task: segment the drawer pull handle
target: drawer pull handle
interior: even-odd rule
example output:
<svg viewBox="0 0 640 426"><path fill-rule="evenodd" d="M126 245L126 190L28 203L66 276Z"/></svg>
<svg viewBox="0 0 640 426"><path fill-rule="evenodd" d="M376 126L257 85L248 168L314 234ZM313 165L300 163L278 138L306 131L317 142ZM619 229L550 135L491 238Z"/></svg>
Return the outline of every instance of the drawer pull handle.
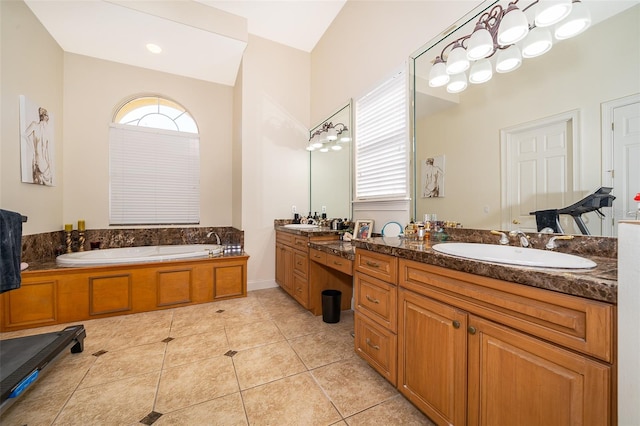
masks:
<svg viewBox="0 0 640 426"><path fill-rule="evenodd" d="M370 261L366 261L366 265L371 267L378 268L381 266L378 263Z"/></svg>
<svg viewBox="0 0 640 426"><path fill-rule="evenodd" d="M460 328L461 324L459 321L455 320L454 320L452 324L453 326L453 328L458 329Z"/></svg>
<svg viewBox="0 0 640 426"><path fill-rule="evenodd" d="M337 261L334 261L334 264L338 266L342 266L342 263Z"/></svg>
<svg viewBox="0 0 640 426"><path fill-rule="evenodd" d="M373 298L368 295L365 296L367 300L375 304L379 304L380 303L378 299Z"/></svg>
<svg viewBox="0 0 640 426"><path fill-rule="evenodd" d="M295 245L304 245L304 243L299 241L295 243L297 244Z"/></svg>
<svg viewBox="0 0 640 426"><path fill-rule="evenodd" d="M298 260L297 265L301 265L300 266L303 264L301 263L303 262L299 261Z"/></svg>
<svg viewBox="0 0 640 426"><path fill-rule="evenodd" d="M318 259L322 257L321 256L316 254L315 253L314 258Z"/></svg>
<svg viewBox="0 0 640 426"><path fill-rule="evenodd" d="M366 338L366 344L376 350L380 350L380 347L378 345L374 345L370 340L369 338Z"/></svg>
<svg viewBox="0 0 640 426"><path fill-rule="evenodd" d="M469 334L474 335L476 334L476 330L477 331L475 327L471 326L469 326L468 329Z"/></svg>

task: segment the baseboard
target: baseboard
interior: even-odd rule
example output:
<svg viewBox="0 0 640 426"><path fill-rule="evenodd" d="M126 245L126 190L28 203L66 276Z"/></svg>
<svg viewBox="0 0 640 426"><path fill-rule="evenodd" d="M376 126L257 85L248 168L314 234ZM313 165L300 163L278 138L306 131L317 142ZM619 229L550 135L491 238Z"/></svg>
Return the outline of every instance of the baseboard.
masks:
<svg viewBox="0 0 640 426"><path fill-rule="evenodd" d="M262 281L256 281L248 282L247 285L247 291L252 291L265 289L269 288L273 288L278 286L275 280L264 280Z"/></svg>

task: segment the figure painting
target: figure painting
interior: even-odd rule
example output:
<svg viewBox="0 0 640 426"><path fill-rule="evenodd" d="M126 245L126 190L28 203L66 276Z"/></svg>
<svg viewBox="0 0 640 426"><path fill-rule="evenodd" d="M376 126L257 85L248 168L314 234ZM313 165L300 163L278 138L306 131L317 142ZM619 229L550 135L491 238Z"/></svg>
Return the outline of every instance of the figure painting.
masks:
<svg viewBox="0 0 640 426"><path fill-rule="evenodd" d="M445 175L444 168L445 159L444 154L440 156L432 157L427 158L422 164L421 174L422 194L422 198L433 198L444 197L444 179Z"/></svg>
<svg viewBox="0 0 640 426"><path fill-rule="evenodd" d="M50 117L49 112L46 107L38 105L21 94L20 100L21 166L21 182L50 186L54 186L54 132L53 117Z"/></svg>

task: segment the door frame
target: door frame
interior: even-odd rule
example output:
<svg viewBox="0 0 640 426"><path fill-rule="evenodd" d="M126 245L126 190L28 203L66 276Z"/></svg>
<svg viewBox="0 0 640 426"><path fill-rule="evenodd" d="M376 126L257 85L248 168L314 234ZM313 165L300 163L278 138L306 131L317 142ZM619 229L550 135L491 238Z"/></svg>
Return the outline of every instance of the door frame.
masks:
<svg viewBox="0 0 640 426"><path fill-rule="evenodd" d="M621 107L636 103L640 103L640 93L631 95L605 102L601 104L601 127L602 137L601 169L602 173L601 182L601 186L609 187L613 187L613 180L611 172L613 168L613 138L614 132L612 127L615 109ZM602 219L602 235L617 237L617 235L613 235L614 224L609 220ZM612 208L606 207L602 210L606 212L605 217L610 217Z"/></svg>
<svg viewBox="0 0 640 426"><path fill-rule="evenodd" d="M511 167L508 163L511 153L511 144L512 134L559 123L570 123L571 135L571 139L567 143L567 155L570 155L572 159L572 191L574 195L580 187L580 180L581 172L580 168L581 160L581 154L580 145L581 137L580 110L576 109L554 115L504 128L500 130L501 181L501 230L512 230L511 218L509 213L512 202L510 198L510 185L509 180ZM574 201L572 195L571 200Z"/></svg>

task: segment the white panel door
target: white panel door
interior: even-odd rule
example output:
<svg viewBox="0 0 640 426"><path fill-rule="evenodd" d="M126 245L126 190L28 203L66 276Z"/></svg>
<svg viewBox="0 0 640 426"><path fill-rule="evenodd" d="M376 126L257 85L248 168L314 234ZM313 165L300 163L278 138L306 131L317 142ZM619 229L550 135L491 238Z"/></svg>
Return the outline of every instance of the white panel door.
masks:
<svg viewBox="0 0 640 426"><path fill-rule="evenodd" d="M635 195L640 192L640 102L615 108L613 115L613 188L612 193L616 198L613 205L612 235L618 235L617 228L619 220L636 219L637 203L634 199Z"/></svg>
<svg viewBox="0 0 640 426"><path fill-rule="evenodd" d="M529 213L539 210L560 209L572 203L573 174L571 152L571 130L570 121L548 122L520 130L512 129L506 133L507 167L502 183L506 190L502 192L507 196L506 204L509 217L503 216L507 223L503 223L503 229L520 229L526 232L537 232L535 216ZM561 223L565 231L572 228L570 217L561 217Z"/></svg>

